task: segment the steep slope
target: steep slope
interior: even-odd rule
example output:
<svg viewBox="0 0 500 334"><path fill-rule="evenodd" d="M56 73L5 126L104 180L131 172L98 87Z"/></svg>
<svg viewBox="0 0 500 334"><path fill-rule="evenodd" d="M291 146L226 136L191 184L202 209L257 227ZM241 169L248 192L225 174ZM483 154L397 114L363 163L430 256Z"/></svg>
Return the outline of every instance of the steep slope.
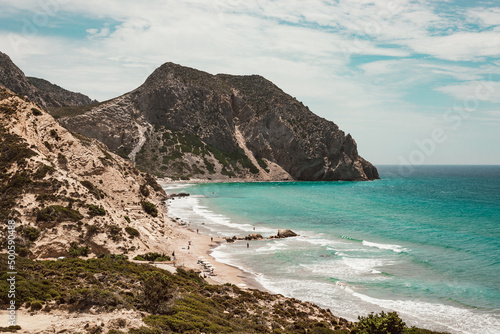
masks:
<svg viewBox="0 0 500 334"><path fill-rule="evenodd" d="M104 145L96 140L71 133L56 122L53 117L33 103L0 87L0 220L5 221L10 218L15 218L19 225L19 236L18 251L35 258L65 256L72 252L86 252L90 254L123 253L131 255L164 249L165 222L163 213L165 193L152 177L140 172L128 162L108 151ZM6 225L2 229L2 249L6 246Z"/></svg>
<svg viewBox="0 0 500 334"><path fill-rule="evenodd" d="M95 102L88 97L80 93L75 93L64 89L45 80L31 77L26 77L22 70L18 68L6 54L0 52L0 84L17 94L28 97L32 101L45 108L53 108L71 106L77 106L90 104Z"/></svg>
<svg viewBox="0 0 500 334"><path fill-rule="evenodd" d="M235 177L246 179L267 180L295 179L300 180L370 180L378 178L377 169L358 155L356 143L350 135L346 135L333 123L315 115L301 103L281 90L269 81L259 76L212 75L204 72L167 62L157 69L142 86L131 92L100 106L85 114L59 120L65 127L98 139L103 142L112 150L126 156L133 152L132 157L138 167L161 176L187 178L193 177L219 179Z"/></svg>
<svg viewBox="0 0 500 334"><path fill-rule="evenodd" d="M72 92L60 87L60 86L53 84L46 80L38 78L32 77L27 77L28 81L40 91L45 93L53 99L56 103L51 107L55 107L60 106L60 107L71 106L78 106L91 104L98 102L95 100L93 100L84 94Z"/></svg>

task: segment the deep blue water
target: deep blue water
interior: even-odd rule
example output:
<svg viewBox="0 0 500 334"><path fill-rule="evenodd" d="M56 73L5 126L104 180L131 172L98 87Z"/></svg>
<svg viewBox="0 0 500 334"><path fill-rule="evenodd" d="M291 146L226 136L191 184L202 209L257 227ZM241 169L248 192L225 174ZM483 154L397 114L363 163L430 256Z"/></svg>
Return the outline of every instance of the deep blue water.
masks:
<svg viewBox="0 0 500 334"><path fill-rule="evenodd" d="M380 166L379 171L382 179L371 182L294 182L205 184L189 186L186 190L194 196L172 202L171 214L190 221L210 234L222 236L244 236L255 231L265 236L276 234L278 228L289 228L299 233L300 237L281 240L255 241L248 250L245 242L219 246L213 254L219 260L238 266L254 274L259 282L269 290L304 300L308 300L330 308L332 312L353 320L372 311L396 310L408 324L458 333L500 333L500 166L419 166L411 174L401 174L398 166Z"/></svg>

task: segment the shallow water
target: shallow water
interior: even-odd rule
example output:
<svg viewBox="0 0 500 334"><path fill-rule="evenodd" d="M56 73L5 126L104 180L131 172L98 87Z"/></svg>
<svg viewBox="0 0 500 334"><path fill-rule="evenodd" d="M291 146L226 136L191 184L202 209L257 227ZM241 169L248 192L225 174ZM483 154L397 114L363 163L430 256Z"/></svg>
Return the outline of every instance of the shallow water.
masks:
<svg viewBox="0 0 500 334"><path fill-rule="evenodd" d="M396 310L409 325L458 333L500 333L500 166L420 166L409 176L401 176L397 167L383 166L378 169L383 179L372 182L296 182L204 184L179 186L188 188L166 189L171 193L187 190L192 196L171 201L170 215L189 221L208 234L222 236L244 236L256 232L266 237L276 234L278 228L289 228L299 233L300 237L277 240L252 241L248 250L245 242L221 245L213 253L217 260L237 266L255 275L258 282L270 291L313 302L331 309L333 313L354 321L358 316L382 310Z"/></svg>

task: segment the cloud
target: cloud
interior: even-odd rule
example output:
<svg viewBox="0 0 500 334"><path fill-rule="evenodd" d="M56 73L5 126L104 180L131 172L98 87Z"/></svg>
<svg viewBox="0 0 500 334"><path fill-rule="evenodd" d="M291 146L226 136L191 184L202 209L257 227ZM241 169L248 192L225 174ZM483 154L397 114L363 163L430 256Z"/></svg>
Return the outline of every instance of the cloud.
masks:
<svg viewBox="0 0 500 334"><path fill-rule="evenodd" d="M437 91L448 94L454 97L459 100L465 101L470 100L486 101L494 103L500 103L500 82L488 81L471 81L463 83L449 85L442 87L436 88Z"/></svg>
<svg viewBox="0 0 500 334"><path fill-rule="evenodd" d="M473 8L468 11L467 16L471 22L480 24L482 28L487 27L500 26L500 8L493 8Z"/></svg>
<svg viewBox="0 0 500 334"><path fill-rule="evenodd" d="M413 49L416 53L432 55L437 58L442 59L456 61L479 61L483 60L487 57L497 57L500 53L500 30L492 30L494 31L474 32L459 32L444 36L428 36L408 41L407 45Z"/></svg>
<svg viewBox="0 0 500 334"><path fill-rule="evenodd" d="M110 34L110 30L109 26L106 25L106 26L100 29L93 28L89 29L86 29L87 34L88 34L87 38L91 40L93 39L100 38L104 38L109 36Z"/></svg>

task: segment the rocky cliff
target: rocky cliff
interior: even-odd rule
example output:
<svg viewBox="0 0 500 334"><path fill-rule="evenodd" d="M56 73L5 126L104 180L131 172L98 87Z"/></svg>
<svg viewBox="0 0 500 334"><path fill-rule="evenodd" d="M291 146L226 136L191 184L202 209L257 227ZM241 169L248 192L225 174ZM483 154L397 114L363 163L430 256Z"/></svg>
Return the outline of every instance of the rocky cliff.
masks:
<svg viewBox="0 0 500 334"><path fill-rule="evenodd" d="M163 177L218 179L236 178L254 180L372 180L379 177L376 168L358 155L356 143L350 135L346 135L333 123L317 116L301 103L261 76L212 75L204 72L167 62L153 72L142 86L133 91L99 106L84 114L59 120L67 128L102 141L112 150L123 156L128 156L139 168Z"/></svg>
<svg viewBox="0 0 500 334"><path fill-rule="evenodd" d="M85 105L97 102L91 99L87 96L80 93L75 93L62 88L45 80L32 77L26 77L22 70L17 67L6 54L0 52L0 84L17 94L28 97L32 101L45 108L53 108Z"/></svg>
<svg viewBox="0 0 500 334"><path fill-rule="evenodd" d="M139 171L127 161L108 151L105 145L96 140L73 134L58 124L51 115L27 99L0 87L0 220L5 222L13 218L17 220L19 238L16 247L20 255L36 258L66 256L79 252L97 255L111 253L132 255L165 249L165 229L164 206L165 193L152 177ZM1 250L6 248L6 223L0 230Z"/></svg>

